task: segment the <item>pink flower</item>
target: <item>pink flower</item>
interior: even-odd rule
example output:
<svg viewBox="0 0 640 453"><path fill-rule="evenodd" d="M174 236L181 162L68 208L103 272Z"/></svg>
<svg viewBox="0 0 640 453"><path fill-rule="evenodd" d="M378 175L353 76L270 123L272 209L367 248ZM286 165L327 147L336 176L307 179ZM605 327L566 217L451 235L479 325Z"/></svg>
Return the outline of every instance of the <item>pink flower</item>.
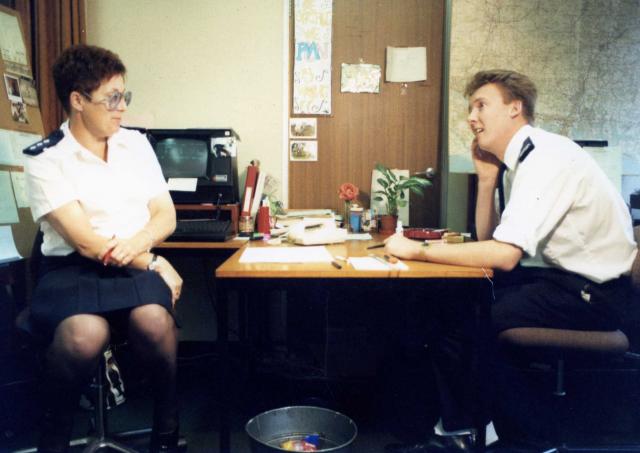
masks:
<svg viewBox="0 0 640 453"><path fill-rule="evenodd" d="M339 199L346 201L352 201L356 199L359 193L358 187L351 183L344 183L340 186L339 193Z"/></svg>

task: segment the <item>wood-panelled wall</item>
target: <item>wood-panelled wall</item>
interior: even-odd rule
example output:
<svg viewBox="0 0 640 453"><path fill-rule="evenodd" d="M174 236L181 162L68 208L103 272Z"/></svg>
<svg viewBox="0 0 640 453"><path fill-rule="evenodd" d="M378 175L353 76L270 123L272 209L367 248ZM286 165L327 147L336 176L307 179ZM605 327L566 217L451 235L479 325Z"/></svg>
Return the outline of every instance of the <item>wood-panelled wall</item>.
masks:
<svg viewBox="0 0 640 453"><path fill-rule="evenodd" d="M352 182L361 189L360 202L369 207L372 169L377 161L389 167L407 169L415 173L431 166L440 172L439 158L440 150L442 59L444 4L443 0L333 0L332 86L332 116L318 116L318 162L289 162L289 207L294 208L333 208L341 212L342 204L338 197L338 188L342 182ZM401 83L384 83L385 61L386 46L427 46L428 81L410 83L405 95L401 95ZM380 94L340 93L340 67L342 63L360 63L380 64L382 71ZM436 176L433 187L428 188L424 198L412 196L410 218L412 226L439 226L440 183ZM293 20L291 35L291 60L293 63Z"/></svg>

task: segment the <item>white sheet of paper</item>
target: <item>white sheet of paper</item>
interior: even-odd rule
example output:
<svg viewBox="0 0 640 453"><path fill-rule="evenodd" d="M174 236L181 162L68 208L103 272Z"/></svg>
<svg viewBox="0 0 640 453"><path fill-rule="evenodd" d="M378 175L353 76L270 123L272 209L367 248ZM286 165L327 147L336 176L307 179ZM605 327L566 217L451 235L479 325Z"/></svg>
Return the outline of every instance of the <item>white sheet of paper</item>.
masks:
<svg viewBox="0 0 640 453"><path fill-rule="evenodd" d="M14 158L17 163L14 165L24 166L24 158L23 149L24 149L42 140L42 136L37 134L22 132L14 131L10 131L11 140L14 156Z"/></svg>
<svg viewBox="0 0 640 453"><path fill-rule="evenodd" d="M0 264L18 260L22 258L18 251L17 251L13 237L12 231L10 226L0 226Z"/></svg>
<svg viewBox="0 0 640 453"><path fill-rule="evenodd" d="M347 240L371 240L372 236L368 233L348 233L347 236Z"/></svg>
<svg viewBox="0 0 640 453"><path fill-rule="evenodd" d="M5 165L21 165L15 158L13 151L10 131L4 129L0 129L0 164Z"/></svg>
<svg viewBox="0 0 640 453"><path fill-rule="evenodd" d="M0 224L16 223L19 222L18 213L12 188L10 173L7 171L0 171Z"/></svg>
<svg viewBox="0 0 640 453"><path fill-rule="evenodd" d="M252 247L245 249L239 261L241 264L256 263L299 263L330 262L334 259L325 246L311 246L309 247Z"/></svg>
<svg viewBox="0 0 640 453"><path fill-rule="evenodd" d="M11 172L11 178L16 201L18 208L24 208L29 207L29 201L26 183L26 178L24 172Z"/></svg>
<svg viewBox="0 0 640 453"><path fill-rule="evenodd" d="M348 257L348 262L352 265L354 269L359 270L407 270L408 266L404 263L400 261L396 263L390 263L384 262L373 257Z"/></svg>
<svg viewBox="0 0 640 453"><path fill-rule="evenodd" d="M168 181L169 190L174 191L178 191L195 192L197 187L197 178L169 178Z"/></svg>

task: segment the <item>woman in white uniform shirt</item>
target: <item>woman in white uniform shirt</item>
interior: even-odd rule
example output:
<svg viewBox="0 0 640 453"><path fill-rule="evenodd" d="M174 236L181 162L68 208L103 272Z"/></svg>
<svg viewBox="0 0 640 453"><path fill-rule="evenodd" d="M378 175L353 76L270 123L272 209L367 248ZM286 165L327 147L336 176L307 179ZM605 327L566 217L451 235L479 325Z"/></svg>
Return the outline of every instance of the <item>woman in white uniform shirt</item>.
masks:
<svg viewBox="0 0 640 453"><path fill-rule="evenodd" d="M72 426L72 416L78 401L78 390L93 374L111 335L111 327L123 329L153 379L155 404L151 451L170 451L177 445L178 421L176 394L176 364L177 332L172 310L180 295L182 279L168 261L151 253L151 249L172 233L175 227L175 210L151 146L142 134L119 127L132 93L125 91L125 68L117 55L105 49L82 45L67 49L54 64L53 73L57 94L70 120L46 139L26 149L26 170L33 216L43 231L42 261L32 303L32 320L39 334L50 340L45 361L45 414L41 428L39 451L62 452L67 450Z"/></svg>

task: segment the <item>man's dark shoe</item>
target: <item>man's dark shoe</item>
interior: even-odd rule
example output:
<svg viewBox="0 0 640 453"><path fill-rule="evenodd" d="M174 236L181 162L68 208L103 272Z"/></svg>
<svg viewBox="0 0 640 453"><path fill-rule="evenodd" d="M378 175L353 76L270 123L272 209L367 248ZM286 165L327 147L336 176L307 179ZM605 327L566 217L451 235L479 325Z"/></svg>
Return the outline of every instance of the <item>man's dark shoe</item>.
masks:
<svg viewBox="0 0 640 453"><path fill-rule="evenodd" d="M409 445L393 444L385 446L385 453L438 453L449 452L453 453L458 452L475 452L475 436L468 434L466 435L455 435L445 436L433 435L427 443Z"/></svg>

